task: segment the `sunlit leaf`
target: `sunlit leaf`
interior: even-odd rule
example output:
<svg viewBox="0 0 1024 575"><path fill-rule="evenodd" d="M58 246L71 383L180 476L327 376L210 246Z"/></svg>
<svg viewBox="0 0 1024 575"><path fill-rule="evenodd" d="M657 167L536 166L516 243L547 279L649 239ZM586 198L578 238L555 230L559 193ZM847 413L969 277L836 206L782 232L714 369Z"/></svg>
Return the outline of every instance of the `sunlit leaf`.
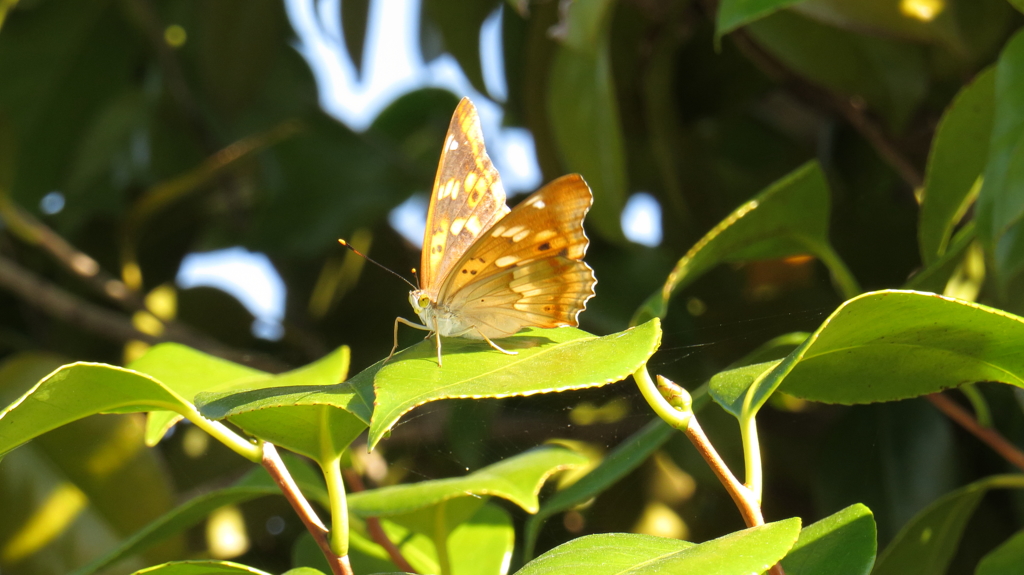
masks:
<svg viewBox="0 0 1024 575"><path fill-rule="evenodd" d="M535 513L539 507L537 496L546 479L557 471L585 465L588 458L569 449L553 446L544 446L503 460L462 477L433 480L387 487L355 493L348 497L349 509L353 514L364 517L388 516L406 513L458 497L471 497L475 495L485 495L501 497L518 505L529 513Z"/></svg>
<svg viewBox="0 0 1024 575"><path fill-rule="evenodd" d="M966 383L981 381L998 381L1024 388L1024 355L1019 353L1020 342L1024 340L1024 319L990 307L927 293L891 290L864 294L844 303L798 348L776 365L763 364L735 369L717 374L712 380L713 394L727 409L755 413L776 388L800 398L829 403L856 404L899 400L934 393Z"/></svg>
<svg viewBox="0 0 1024 575"><path fill-rule="evenodd" d="M1024 489L1024 475L1003 475L989 477L975 482L941 497L915 516L893 540L880 556L872 575L929 575L945 572L956 551L967 524L983 495L989 490L995 488Z"/></svg>
<svg viewBox="0 0 1024 575"><path fill-rule="evenodd" d="M631 321L635 324L653 317L666 317L670 297L713 267L723 262L778 258L801 254L811 254L822 259L839 279L843 277L844 291L856 291L854 282L828 243L828 222L830 206L829 190L823 174L817 162L809 162L773 184L737 209L705 235L678 261L661 290L652 295L636 313Z"/></svg>
<svg viewBox="0 0 1024 575"><path fill-rule="evenodd" d="M943 115L935 134L927 166L924 191L922 196L918 235L922 258L926 265L933 263L945 253L954 228L975 199L980 189L978 179L983 171L988 157L989 140L993 124L992 120L995 82L995 68L988 68L976 76L972 83L963 88Z"/></svg>
<svg viewBox="0 0 1024 575"><path fill-rule="evenodd" d="M590 535L572 540L545 553L518 570L515 575L549 575L578 572L590 575L649 574L672 572L708 575L722 575L762 573L781 559L793 545L800 532L800 518L793 518L740 531L697 545L677 540L643 535L621 534Z"/></svg>
<svg viewBox="0 0 1024 575"><path fill-rule="evenodd" d="M498 341L505 349L519 352L513 356L496 352L485 343L459 338L442 339L443 367L437 364L435 341L431 338L400 352L386 366L379 362L352 378L349 383L356 388L362 387L369 379L373 378L376 400L368 443L371 448L390 430L404 413L427 402L455 398L496 398L554 392L600 386L622 380L648 359L661 343L660 322L652 321L640 326L600 338L574 328L539 329L532 328Z"/></svg>
<svg viewBox="0 0 1024 575"><path fill-rule="evenodd" d="M862 504L855 504L802 529L799 539L781 563L788 575L868 575L875 561L877 544L875 523L871 511Z"/></svg>
<svg viewBox="0 0 1024 575"><path fill-rule="evenodd" d="M268 573L253 567L227 561L201 560L181 561L171 562L136 571L133 575L237 575L243 574L258 575L272 575ZM316 573L323 573L309 568L308 575L312 575Z"/></svg>

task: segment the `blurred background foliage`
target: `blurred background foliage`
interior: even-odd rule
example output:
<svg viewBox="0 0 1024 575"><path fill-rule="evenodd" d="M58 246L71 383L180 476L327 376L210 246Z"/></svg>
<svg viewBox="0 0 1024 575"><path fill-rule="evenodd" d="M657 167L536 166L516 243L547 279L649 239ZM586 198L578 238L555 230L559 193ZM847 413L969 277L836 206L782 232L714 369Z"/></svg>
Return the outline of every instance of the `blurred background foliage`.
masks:
<svg viewBox="0 0 1024 575"><path fill-rule="evenodd" d="M830 240L865 290L900 286L923 264L918 246L918 198L937 121L956 93L990 63L1022 22L1019 0L801 0L717 3L713 0L466 0L287 0L0 0L0 354L0 403L6 405L56 364L78 360L121 363L166 338L269 370L307 363L339 345L351 345L355 371L387 355L395 315L409 316L406 286L346 253L335 241L343 238L400 272L418 264L418 248L388 222L397 206L430 190L446 125L460 96L469 95L497 120L484 132L493 154L498 135L525 128L540 175L532 187L568 172L582 172L597 200L587 222L598 294L582 317L582 328L600 334L620 330L690 246L737 206L811 158L822 163L831 189ZM138 419L107 416L53 432L7 458L0 470L0 568L4 573L64 573L185 497L236 477L248 465L186 425L154 450L142 449ZM922 506L956 486L1006 467L922 401L850 408L805 404L782 397L762 417L767 484L764 515L771 520L800 514L806 524L856 501L869 505L878 520L880 547ZM652 418L635 389L625 383L605 389L533 398L447 402L421 409L360 467L378 484L460 474L554 437L571 439L598 455ZM842 301L823 264L799 257L719 266L677 295L653 369L691 388L774 336L814 328ZM729 499L688 445L675 439L657 456L590 504L546 525L539 552L582 532L633 531L702 540L743 527ZM186 256L231 248L264 254L284 284L279 326L253 330L254 310L243 297L181 279ZM256 567L283 570L301 527L282 500L262 500L243 506L247 544L231 552ZM346 117L340 107L338 71L322 65L323 57L343 63L359 84L393 72L373 57L400 36L415 49L417 70ZM962 572L1021 523L1022 501L995 492L973 520L952 572ZM627 240L619 219L630 196L642 191L657 199L658 246ZM978 284L980 300L1019 314L1024 312L1024 286L1012 266L1002 267L997 282ZM1024 420L1010 390L985 387L998 425L1013 439L1024 440ZM705 427L731 464L742 460L731 418L713 407L701 415ZM211 553L202 529L151 553L146 561ZM490 24L501 51L489 60L480 31ZM32 540L22 537L33 518L53 526ZM88 466L88 449L103 450L108 466ZM455 81L438 76L442 60L457 72ZM387 21L400 13L411 26Z"/></svg>

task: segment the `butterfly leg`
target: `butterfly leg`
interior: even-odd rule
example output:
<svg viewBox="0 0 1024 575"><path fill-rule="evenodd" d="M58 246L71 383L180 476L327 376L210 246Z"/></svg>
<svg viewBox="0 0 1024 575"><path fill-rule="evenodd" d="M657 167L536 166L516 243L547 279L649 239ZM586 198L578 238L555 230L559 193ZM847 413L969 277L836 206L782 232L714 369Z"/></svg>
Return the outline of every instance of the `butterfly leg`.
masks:
<svg viewBox="0 0 1024 575"><path fill-rule="evenodd" d="M474 326L474 328L485 341L494 349L504 354L509 355L517 355L518 352L506 350L502 348L496 344L490 339L478 328Z"/></svg>
<svg viewBox="0 0 1024 575"><path fill-rule="evenodd" d="M394 343L391 352L384 362L386 364L394 355L398 346L398 325L401 323L413 328L432 332L433 330L426 326L412 322L401 317L397 317L394 326ZM428 337L432 334L428 333L426 337Z"/></svg>

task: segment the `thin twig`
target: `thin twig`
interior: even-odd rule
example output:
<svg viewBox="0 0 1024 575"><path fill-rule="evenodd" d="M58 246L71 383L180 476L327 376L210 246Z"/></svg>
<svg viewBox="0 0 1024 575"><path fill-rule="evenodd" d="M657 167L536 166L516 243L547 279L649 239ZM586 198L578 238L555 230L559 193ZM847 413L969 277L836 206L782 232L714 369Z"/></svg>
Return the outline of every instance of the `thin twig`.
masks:
<svg viewBox="0 0 1024 575"><path fill-rule="evenodd" d="M711 468L716 476L732 498L748 527L752 527L764 524L763 516L752 492L737 480L712 445L694 417L692 417L684 433Z"/></svg>
<svg viewBox="0 0 1024 575"><path fill-rule="evenodd" d="M100 306L79 297L49 282L7 257L0 255L0 287L12 292L27 303L41 310L48 315L110 340L120 342L139 340L152 345L163 342L174 341L229 360L274 372L283 371L286 367L276 359L260 354L254 354L229 347L179 324L168 325L164 333L157 337L140 331L133 326L130 319L112 310Z"/></svg>
<svg viewBox="0 0 1024 575"><path fill-rule="evenodd" d="M408 573L418 573L403 556L399 548L390 540L377 517L369 517L365 519L368 532L375 543L376 543L386 550L392 562L401 570ZM365 490L365 486L360 475L353 470L347 469L342 472L345 479L353 493Z"/></svg>
<svg viewBox="0 0 1024 575"><path fill-rule="evenodd" d="M277 484L324 554L334 575L353 575L348 556L338 556L333 553L327 538L328 531L299 489L285 466L273 444L264 442L262 464Z"/></svg>
<svg viewBox="0 0 1024 575"><path fill-rule="evenodd" d="M1024 453L994 429L983 426L965 409L948 397L940 393L926 395L929 401L944 414L987 445L1008 462L1024 471Z"/></svg>

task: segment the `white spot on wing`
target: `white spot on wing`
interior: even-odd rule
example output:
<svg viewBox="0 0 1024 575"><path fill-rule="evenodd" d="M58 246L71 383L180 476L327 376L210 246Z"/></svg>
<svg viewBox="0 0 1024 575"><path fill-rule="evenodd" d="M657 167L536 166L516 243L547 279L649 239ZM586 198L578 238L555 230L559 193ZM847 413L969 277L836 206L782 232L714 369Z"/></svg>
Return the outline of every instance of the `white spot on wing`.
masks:
<svg viewBox="0 0 1024 575"><path fill-rule="evenodd" d="M524 229L523 226L514 226L506 230L500 235L503 237L512 237L520 233Z"/></svg>
<svg viewBox="0 0 1024 575"><path fill-rule="evenodd" d="M481 225L477 216L473 215L466 222L465 227L469 232L475 236L479 234L481 230Z"/></svg>
<svg viewBox="0 0 1024 575"><path fill-rule="evenodd" d="M448 149L453 151L458 149L459 145L457 141L455 141L453 137L449 136L449 141L447 147Z"/></svg>
<svg viewBox="0 0 1024 575"><path fill-rule="evenodd" d="M493 263L499 267L507 267L514 264L520 260L517 256L510 256L512 255L499 258Z"/></svg>
<svg viewBox="0 0 1024 575"><path fill-rule="evenodd" d="M513 236L512 239L514 242L518 242L526 238L531 233L529 229L524 229Z"/></svg>
<svg viewBox="0 0 1024 575"><path fill-rule="evenodd" d="M495 227L492 233L492 237L497 237L501 236L504 232L506 228L500 225Z"/></svg>
<svg viewBox="0 0 1024 575"><path fill-rule="evenodd" d="M543 242L557 236L557 232L553 230L545 230L538 232L535 236L534 241L539 242Z"/></svg>
<svg viewBox="0 0 1024 575"><path fill-rule="evenodd" d="M534 201L532 205L534 208L541 209L545 208L546 206L545 202L541 199L540 200L539 198Z"/></svg>
<svg viewBox="0 0 1024 575"><path fill-rule="evenodd" d="M466 222L466 218L458 218L453 221L451 225L450 232L453 235L458 235L462 230Z"/></svg>

